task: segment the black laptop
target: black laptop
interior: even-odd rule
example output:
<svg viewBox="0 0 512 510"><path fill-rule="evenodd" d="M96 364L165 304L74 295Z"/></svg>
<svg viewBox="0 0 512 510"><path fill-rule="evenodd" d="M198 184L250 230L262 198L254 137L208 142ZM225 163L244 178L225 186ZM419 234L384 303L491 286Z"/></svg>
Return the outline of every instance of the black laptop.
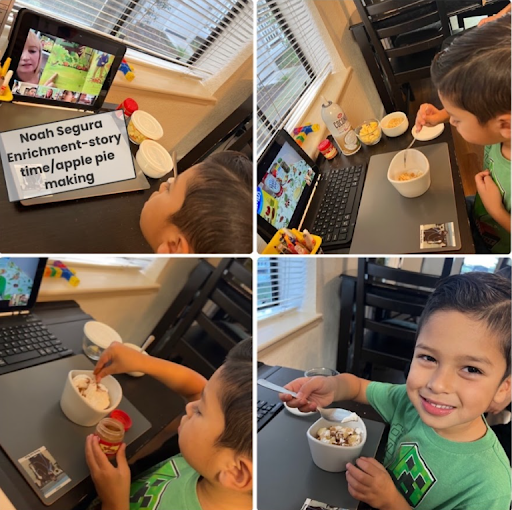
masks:
<svg viewBox="0 0 512 510"><path fill-rule="evenodd" d="M341 166L336 164L337 157L321 171L306 153L285 130L281 130L276 135L258 161L258 183L257 194L258 234L268 243L279 228L296 228L300 230L306 229L311 233L322 237L322 250L329 251L349 247L352 239L366 174L366 165Z"/></svg>
<svg viewBox="0 0 512 510"><path fill-rule="evenodd" d="M6 373L62 358L74 354L71 350L64 347L58 338L49 332L42 322L31 310L35 304L43 276L47 258L19 257L0 257L0 375Z"/></svg>

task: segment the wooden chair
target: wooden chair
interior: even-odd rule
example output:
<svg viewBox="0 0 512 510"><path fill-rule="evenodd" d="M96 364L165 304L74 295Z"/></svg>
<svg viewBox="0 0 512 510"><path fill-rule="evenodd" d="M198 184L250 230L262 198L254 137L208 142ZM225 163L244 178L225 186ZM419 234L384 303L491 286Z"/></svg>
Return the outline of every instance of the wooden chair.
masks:
<svg viewBox="0 0 512 510"><path fill-rule="evenodd" d="M450 35L449 21L446 12L446 3L441 0L418 0L407 2L400 0L383 0L379 1L363 0L354 0L372 46L385 83L389 90L394 109L404 111L407 115L409 99L414 99L410 82L430 76L430 65L434 56L441 46L444 39Z"/></svg>
<svg viewBox="0 0 512 510"><path fill-rule="evenodd" d="M376 263L373 259L359 259L356 289L356 308L353 361L350 371L358 376L362 374L362 364L366 363L367 373L372 363L400 370L406 370L412 358L417 330L417 321L423 310L429 296L440 279L450 273L452 259L446 259L441 277L387 267Z"/></svg>
<svg viewBox="0 0 512 510"><path fill-rule="evenodd" d="M151 350L151 354L187 365L208 378L223 362L228 351L240 341L252 335L252 271L245 266L251 262L244 259L221 259L216 268L203 259L192 273L187 284L176 298L152 333L156 336L155 346Z"/></svg>

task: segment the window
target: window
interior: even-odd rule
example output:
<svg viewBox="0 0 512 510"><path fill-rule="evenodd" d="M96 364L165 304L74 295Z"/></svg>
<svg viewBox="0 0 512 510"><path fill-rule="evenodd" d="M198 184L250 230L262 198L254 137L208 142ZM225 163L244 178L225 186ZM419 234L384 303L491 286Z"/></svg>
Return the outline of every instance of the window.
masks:
<svg viewBox="0 0 512 510"><path fill-rule="evenodd" d="M292 310L301 309L304 303L306 290L308 266L306 258L289 258L278 257L274 258L260 258L258 261L258 287L257 299L258 319L266 318Z"/></svg>
<svg viewBox="0 0 512 510"><path fill-rule="evenodd" d="M257 31L258 35L257 46L257 106L258 122L257 129L258 151L262 152L276 131L282 127L300 98L312 87L324 79L331 70L330 59L317 27L314 22L304 0L258 0L257 9Z"/></svg>
<svg viewBox="0 0 512 510"><path fill-rule="evenodd" d="M493 273L497 270L500 260L498 257L494 257L486 255L482 256L474 256L464 257L460 273L463 274L468 272L477 271Z"/></svg>
<svg viewBox="0 0 512 510"><path fill-rule="evenodd" d="M162 58L207 75L215 74L236 56L244 45L252 44L252 0L51 0L21 0L16 3L17 7L25 7L51 14L70 22L123 40L127 45L146 53Z"/></svg>

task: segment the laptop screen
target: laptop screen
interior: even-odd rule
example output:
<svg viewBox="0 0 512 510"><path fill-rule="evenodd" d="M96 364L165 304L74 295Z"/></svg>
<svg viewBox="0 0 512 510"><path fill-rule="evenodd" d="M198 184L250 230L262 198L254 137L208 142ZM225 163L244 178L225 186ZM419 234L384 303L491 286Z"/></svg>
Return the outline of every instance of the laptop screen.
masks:
<svg viewBox="0 0 512 510"><path fill-rule="evenodd" d="M318 169L307 155L287 133L280 132L259 160L258 167L257 208L259 227L262 219L268 225L267 232L270 237L278 230L282 228L297 228L301 220L318 175Z"/></svg>
<svg viewBox="0 0 512 510"><path fill-rule="evenodd" d="M0 257L0 312L15 311L25 310L31 308L36 300L46 263L46 258L8 257Z"/></svg>

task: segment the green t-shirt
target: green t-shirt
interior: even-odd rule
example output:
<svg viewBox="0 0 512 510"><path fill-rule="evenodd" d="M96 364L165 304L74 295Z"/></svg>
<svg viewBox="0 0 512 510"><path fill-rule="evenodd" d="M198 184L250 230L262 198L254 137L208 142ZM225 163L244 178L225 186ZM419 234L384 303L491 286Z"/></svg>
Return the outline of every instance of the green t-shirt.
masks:
<svg viewBox="0 0 512 510"><path fill-rule="evenodd" d="M479 195L477 193L473 210L473 218L482 239L492 253L502 254L506 254L510 253L510 234L491 217L486 210ZM500 190L504 207L509 213L511 210L511 162L504 157L501 151L501 144L485 145L484 154L484 169L489 170L492 178Z"/></svg>
<svg viewBox="0 0 512 510"><path fill-rule="evenodd" d="M489 427L484 437L474 442L454 442L439 436L434 430L423 423L407 395L405 385L371 382L368 387L366 395L370 403L390 426L384 464L399 491L414 509L425 510L508 510L511 499L511 472L508 459L494 432Z"/></svg>
<svg viewBox="0 0 512 510"><path fill-rule="evenodd" d="M197 495L197 483L200 475L191 467L180 454L173 457L157 465L146 472L138 479L132 482L130 489L130 510L202 510Z"/></svg>

